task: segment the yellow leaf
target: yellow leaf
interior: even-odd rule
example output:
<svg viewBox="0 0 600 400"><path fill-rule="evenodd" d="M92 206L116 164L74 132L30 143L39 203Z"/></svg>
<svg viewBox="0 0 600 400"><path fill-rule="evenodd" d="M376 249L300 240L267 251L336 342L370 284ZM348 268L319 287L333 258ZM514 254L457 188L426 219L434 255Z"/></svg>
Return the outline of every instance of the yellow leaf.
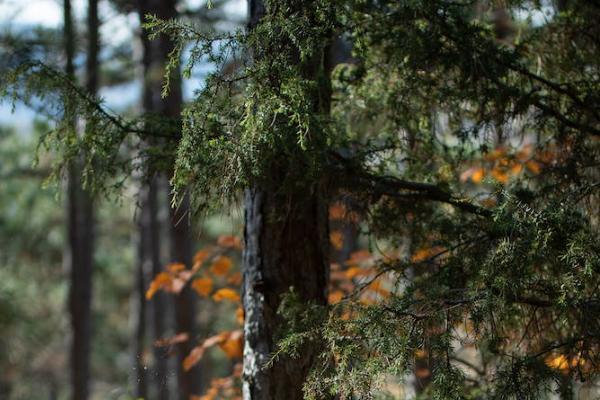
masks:
<svg viewBox="0 0 600 400"><path fill-rule="evenodd" d="M337 250L341 250L343 247L344 239L343 234L340 230L335 230L330 233L330 241L333 248Z"/></svg>
<svg viewBox="0 0 600 400"><path fill-rule="evenodd" d="M243 334L241 330L237 330L232 332L227 336L225 340L220 343L219 342L219 346L224 352L229 359L241 358L243 354Z"/></svg>
<svg viewBox="0 0 600 400"><path fill-rule="evenodd" d="M204 297L208 296L211 292L213 287L213 283L212 279L208 278L198 278L193 281L191 285L192 289L194 289L199 295Z"/></svg>
<svg viewBox="0 0 600 400"><path fill-rule="evenodd" d="M215 301L220 302L224 300L229 300L233 302L238 302L240 301L240 297L238 293L234 290L229 288L224 288L220 289L212 296Z"/></svg>
<svg viewBox="0 0 600 400"><path fill-rule="evenodd" d="M569 369L569 361L567 357L561 354L562 355L552 355L546 358L545 362L548 367L555 369L564 370Z"/></svg>
<svg viewBox="0 0 600 400"><path fill-rule="evenodd" d="M225 276L232 266L232 261L229 257L225 256L218 256L214 262L211 267L211 271L214 275L219 276Z"/></svg>

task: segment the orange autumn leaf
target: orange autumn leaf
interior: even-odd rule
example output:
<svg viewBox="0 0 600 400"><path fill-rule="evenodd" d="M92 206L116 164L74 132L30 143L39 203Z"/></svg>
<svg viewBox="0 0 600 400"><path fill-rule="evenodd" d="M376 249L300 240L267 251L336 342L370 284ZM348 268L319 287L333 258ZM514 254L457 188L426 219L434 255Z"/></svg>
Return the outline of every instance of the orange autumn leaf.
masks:
<svg viewBox="0 0 600 400"><path fill-rule="evenodd" d="M505 156L507 152L507 148L503 146L498 147L492 151L486 154L485 154L484 158L488 161L495 161L500 159Z"/></svg>
<svg viewBox="0 0 600 400"><path fill-rule="evenodd" d="M416 358L420 359L424 359L427 355L427 351L426 351L422 349L417 349L414 354Z"/></svg>
<svg viewBox="0 0 600 400"><path fill-rule="evenodd" d="M229 336L229 332L223 332L207 339L201 344L193 348L192 350L184 360L182 364L185 371L188 371L195 365L200 361L204 354L206 349L222 342Z"/></svg>
<svg viewBox="0 0 600 400"><path fill-rule="evenodd" d="M357 266L352 266L345 271L344 274L347 279L352 279L356 277L364 274L364 270Z"/></svg>
<svg viewBox="0 0 600 400"><path fill-rule="evenodd" d="M372 257L371 253L367 250L361 250L351 253L350 259L346 261L346 263L351 264L355 264L363 262L371 259Z"/></svg>
<svg viewBox="0 0 600 400"><path fill-rule="evenodd" d="M219 343L219 346L229 359L241 358L243 354L243 333L241 330L237 330L230 333L223 341Z"/></svg>
<svg viewBox="0 0 600 400"><path fill-rule="evenodd" d="M567 357L561 354L562 355L552 355L546 358L545 360L545 364L549 367L554 369L565 370L569 369L569 361Z"/></svg>
<svg viewBox="0 0 600 400"><path fill-rule="evenodd" d="M235 317L236 315L236 321L241 325L245 324L244 323L244 311L242 307L238 307L236 310Z"/></svg>
<svg viewBox="0 0 600 400"><path fill-rule="evenodd" d="M379 295L383 297L388 297L392 293L388 290L383 288L380 280L375 280L368 285L368 290Z"/></svg>
<svg viewBox="0 0 600 400"><path fill-rule="evenodd" d="M224 300L229 300L233 302L239 302L240 300L240 296L235 290L228 288L223 288L221 289L220 289L212 296L215 301L220 302Z"/></svg>
<svg viewBox="0 0 600 400"><path fill-rule="evenodd" d="M171 263L167 265L167 271L173 274L175 274L186 269L185 265L182 263Z"/></svg>
<svg viewBox="0 0 600 400"><path fill-rule="evenodd" d="M203 346L207 348L219 344L225 340L231 332L225 331L218 334L208 338L203 342Z"/></svg>
<svg viewBox="0 0 600 400"><path fill-rule="evenodd" d="M218 238L217 243L220 246L226 248L230 248L241 249L242 247L241 240L238 236L228 235L223 235Z"/></svg>
<svg viewBox="0 0 600 400"><path fill-rule="evenodd" d="M331 292L328 297L328 301L330 304L334 304L337 303L342 300L344 296L344 292L343 292L340 290L336 290L332 292Z"/></svg>
<svg viewBox="0 0 600 400"><path fill-rule="evenodd" d="M184 342L188 340L189 338L189 334L184 332L185 333L180 333L174 336L173 337L160 339L155 341L155 346L157 347L161 347L168 346Z"/></svg>
<svg viewBox="0 0 600 400"><path fill-rule="evenodd" d="M212 265L210 269L213 274L217 276L222 276L226 275L231 268L233 264L232 260L229 257L220 255L216 258Z"/></svg>
<svg viewBox="0 0 600 400"><path fill-rule="evenodd" d="M485 177L485 170L482 168L476 168L470 177L472 182L478 184L482 182L484 177Z"/></svg>
<svg viewBox="0 0 600 400"><path fill-rule="evenodd" d="M541 166L538 162L534 161L528 161L526 164L526 168L531 172L534 174L539 174L541 171Z"/></svg>
<svg viewBox="0 0 600 400"><path fill-rule="evenodd" d="M168 288L171 286L173 278L169 274L165 272L160 272L154 279L151 283L146 293L146 299L149 300L153 297L156 292L162 288Z"/></svg>
<svg viewBox="0 0 600 400"><path fill-rule="evenodd" d="M509 178L509 175L503 170L499 168L495 168L491 171L491 175L499 182L504 184L508 182Z"/></svg>
<svg viewBox="0 0 600 400"><path fill-rule="evenodd" d="M532 153L533 146L531 144L527 144L520 150L515 154L515 158L520 161L523 162L530 158Z"/></svg>
<svg viewBox="0 0 600 400"><path fill-rule="evenodd" d="M238 271L236 271L229 276L227 280L227 283L234 286L238 286L241 284L242 280L242 274Z"/></svg>
<svg viewBox="0 0 600 400"><path fill-rule="evenodd" d="M439 246L433 246L435 247L423 248L422 248L418 250L413 254L411 258L411 262L415 263L419 263L424 261L438 254L442 251L443 251L443 248Z"/></svg>
<svg viewBox="0 0 600 400"><path fill-rule="evenodd" d="M339 250L343 248L344 239L343 234L340 230L335 230L330 233L330 242L334 249Z"/></svg>
<svg viewBox="0 0 600 400"><path fill-rule="evenodd" d="M415 376L419 379L423 379L427 378L431 375L431 371L427 368L417 368L415 372Z"/></svg>
<svg viewBox="0 0 600 400"><path fill-rule="evenodd" d="M510 169L511 174L516 175L517 175L521 172L523 168L522 164L516 163L512 165Z"/></svg>
<svg viewBox="0 0 600 400"><path fill-rule="evenodd" d="M213 287L213 283L212 279L208 278L198 278L193 281L191 285L192 289L194 289L199 295L204 297L208 296L211 292Z"/></svg>
<svg viewBox="0 0 600 400"><path fill-rule="evenodd" d="M194 264L192 270L197 271L202 265L210 256L211 252L207 249L203 249L199 251L194 255Z"/></svg>
<svg viewBox="0 0 600 400"><path fill-rule="evenodd" d="M201 360L206 348L204 345L195 346L192 350L184 360L182 364L185 371L188 371Z"/></svg>
<svg viewBox="0 0 600 400"><path fill-rule="evenodd" d="M480 199L480 204L484 206L485 207L490 208L496 206L497 202L496 198L488 197L481 200Z"/></svg>
<svg viewBox="0 0 600 400"><path fill-rule="evenodd" d="M332 220L342 220L346 214L346 209L344 205L338 202L330 206L329 211L329 218Z"/></svg>

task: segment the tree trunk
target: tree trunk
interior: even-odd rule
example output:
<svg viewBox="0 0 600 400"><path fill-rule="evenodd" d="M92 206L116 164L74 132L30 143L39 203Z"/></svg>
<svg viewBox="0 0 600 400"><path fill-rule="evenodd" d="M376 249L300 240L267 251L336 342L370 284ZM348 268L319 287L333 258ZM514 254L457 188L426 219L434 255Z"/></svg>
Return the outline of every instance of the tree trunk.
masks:
<svg viewBox="0 0 600 400"><path fill-rule="evenodd" d="M317 193L282 196L273 189L252 188L247 190L245 196L245 246L243 256L243 295L245 315L245 334L243 388L244 399L249 400L285 399L290 400L302 399L302 387L317 350L310 348L303 349L301 357L295 359L284 358L268 369L263 368L275 348L274 338L282 321L276 313L281 301L281 296L293 288L302 301L326 304L328 261L327 207L323 198Z"/></svg>
<svg viewBox="0 0 600 400"><path fill-rule="evenodd" d="M148 281L162 271L163 265L161 258L161 223L159 219L160 209L159 195L161 186L159 177L154 170L149 169L150 176L149 181L141 190L140 197L141 208L140 235L140 248L139 252L141 260L142 276L149 278ZM145 114L157 113L156 103L160 100L160 78L156 76L156 54L155 47L148 37L148 32L142 29L140 33L143 50L142 58L143 80L142 107ZM153 398L160 400L169 400L168 369L168 356L164 348L153 347L154 360L152 375L152 382L154 387ZM152 313L151 321L153 338L156 340L164 338L167 334L166 313L168 305L166 294L159 291L148 304L148 308ZM147 13L155 13L155 3L141 0L138 3L138 10L140 21L143 22ZM146 145L151 146L157 143L150 142ZM140 388L145 391L149 388ZM144 296L143 291L139 296Z"/></svg>
<svg viewBox="0 0 600 400"><path fill-rule="evenodd" d="M144 53L145 85L147 89L145 93L145 111L157 114L174 124L180 125L180 116L182 108L182 99L181 78L178 70L171 77L169 95L165 98L161 98L162 80L165 66L169 61L169 55L173 49L175 43L169 38L163 35L150 43L147 32L142 31L142 41L144 45ZM170 211L168 231L169 239L169 261L185 264L189 268L192 263L192 234L189 222L189 202L187 196L179 207ZM177 345L177 371L178 391L179 399L188 400L192 394L199 395L201 383L199 365L189 371L184 371L182 364L184 359L193 348L193 339ZM175 299L175 329L177 333L186 332L193 338L195 331L195 305L196 297L190 288L186 287ZM176 1L171 0L163 1L140 1L140 18L143 20L145 14L153 14L163 19L177 18ZM156 189L156 196L171 203L170 188L162 186ZM156 320L165 318L154 315Z"/></svg>
<svg viewBox="0 0 600 400"><path fill-rule="evenodd" d="M148 236L146 226L148 207L142 206L138 220L138 227L135 239L137 250L137 258L135 268L135 275L134 279L135 285L131 298L130 305L130 321L132 321L132 363L135 372L131 380L131 385L134 389L133 394L134 398L147 398L148 393L146 360L144 358L147 342L146 332L148 321L147 315L148 311L145 296L145 292L150 280L149 272L151 268L145 266L145 255L149 254L148 245Z"/></svg>
<svg viewBox="0 0 600 400"><path fill-rule="evenodd" d="M89 396L89 380L91 341L92 330L91 325L91 309L92 289L94 222L92 196L82 188L80 173L77 160L70 166L67 187L67 200L68 240L66 261L70 274L69 304L72 332L71 355L71 369L72 399L77 400L86 400ZM88 26L90 39L87 53L86 80L86 86L93 96L97 90L98 38L98 28L97 5L94 0L90 0L88 12ZM73 62L75 50L75 37L70 0L64 0L64 34L66 58L66 73L71 79L75 79ZM71 129L76 130L74 118L67 107L65 111L67 118L71 119Z"/></svg>
<svg viewBox="0 0 600 400"><path fill-rule="evenodd" d="M195 344L195 306L196 296L188 285L176 296L175 303L176 332L186 332L190 334L190 340L178 344L178 374L179 394L180 400L187 400L193 395L199 395L201 391L201 383L200 368L196 366L187 372L183 370L183 361L193 348ZM189 207L189 201L187 195L178 208L171 208L171 222L170 227L171 261L185 264L188 269L192 266L192 255L191 230L188 217Z"/></svg>
<svg viewBox="0 0 600 400"><path fill-rule="evenodd" d="M303 385L318 352L318 348L308 345L302 349L298 358L280 358L271 368L266 368L265 364L276 349L276 338L283 321L277 313L283 295L293 289L301 301L326 305L329 268L328 204L320 182L287 191L282 190L284 179L295 170L302 170L304 166L290 164L286 156L274 162L269 175L264 181L268 184L258 184L246 190L244 202L245 214L245 245L243 253L243 300L245 315L244 337L243 396L245 400L270 400L275 399L298 400L303 398ZM249 0L249 30L253 28L269 10L261 0ZM306 78L316 80L319 73L327 69L323 59L315 59L301 66ZM329 88L321 87L315 95L316 112L329 113ZM304 7L311 7L311 3L297 3L295 12L302 13ZM297 54L290 54L290 63L301 62Z"/></svg>
<svg viewBox="0 0 600 400"><path fill-rule="evenodd" d="M193 395L200 395L201 389L200 364L186 372L183 368L183 361L194 347L195 329L195 310L196 296L190 287L186 285L175 299L175 328L177 333L186 332L190 335L191 340L177 344L178 360L177 367L178 391L180 400L188 400ZM170 262L182 263L188 268L192 267L193 250L192 246L192 230L190 224L189 198L187 194L176 208L170 207L169 237ZM180 121L183 101L181 76L179 68L175 68L170 78L169 94L156 106L161 116L168 118L180 131L181 127ZM155 61L163 72L175 44L170 37L163 35L157 39L157 53ZM159 2L152 12L162 19L177 19L176 0L164 0ZM172 204L171 188L167 186L169 203ZM162 81L158 81L157 90L159 94L162 86Z"/></svg>

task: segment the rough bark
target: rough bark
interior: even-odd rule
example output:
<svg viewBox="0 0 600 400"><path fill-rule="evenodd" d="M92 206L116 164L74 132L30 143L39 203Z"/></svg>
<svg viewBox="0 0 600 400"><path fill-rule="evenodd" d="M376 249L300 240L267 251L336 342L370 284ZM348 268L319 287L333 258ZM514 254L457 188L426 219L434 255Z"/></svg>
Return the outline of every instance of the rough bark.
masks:
<svg viewBox="0 0 600 400"><path fill-rule="evenodd" d="M66 252L66 261L70 274L69 301L69 308L72 332L72 339L70 352L71 366L72 400L86 400L89 396L90 359L92 330L91 321L92 277L93 268L94 236L93 228L94 224L93 202L90 194L83 190L76 159L69 168L67 187L67 218L68 242ZM90 38L87 54L87 67L86 86L93 96L97 89L98 47L98 29L97 6L96 1L90 0L88 12L88 27ZM70 0L64 0L64 38L66 58L66 73L71 79L75 79L73 60L75 52L75 31L73 25L72 13ZM67 118L71 118L71 129L76 130L74 117L70 115L67 106L66 113Z"/></svg>
<svg viewBox="0 0 600 400"><path fill-rule="evenodd" d="M300 190L286 192L281 190L281 185L290 169L303 167L289 164L286 159L274 161L270 174L263 182L246 190L244 199L245 219L243 262L243 302L245 314L244 338L243 395L244 400L256 400L279 399L294 400L303 398L302 388L310 368L319 350L309 345L303 348L300 357L292 359L283 357L267 369L266 364L275 349L276 339L283 322L277 311L284 295L293 289L301 301L326 304L329 268L328 253L328 228L327 203L320 184L308 185ZM249 0L249 29L253 29L266 12L264 2L257 0ZM305 65L307 71L319 71L319 65ZM294 62L298 58L293 55L289 58ZM322 104L319 99L315 99L315 104Z"/></svg>
<svg viewBox="0 0 600 400"><path fill-rule="evenodd" d="M302 399L302 387L317 350L309 347L303 349L301 357L294 359L284 358L267 370L264 366L275 349L275 337L281 325L281 317L276 314L283 295L293 288L302 301L325 304L328 274L327 239L327 205L319 193L302 194L283 196L274 189L254 188L247 190L245 196L245 245L243 257L243 296L245 315L245 334L243 388L244 400L285 399L289 400Z"/></svg>

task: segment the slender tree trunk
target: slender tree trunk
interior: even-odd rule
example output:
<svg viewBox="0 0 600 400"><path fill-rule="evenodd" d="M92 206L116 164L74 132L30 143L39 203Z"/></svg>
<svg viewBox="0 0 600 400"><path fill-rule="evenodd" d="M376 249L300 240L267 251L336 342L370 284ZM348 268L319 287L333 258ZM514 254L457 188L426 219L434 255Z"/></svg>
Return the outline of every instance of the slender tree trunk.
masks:
<svg viewBox="0 0 600 400"><path fill-rule="evenodd" d="M175 299L175 328L178 333L187 332L192 340L177 344L177 374L179 399L187 400L193 395L199 395L201 391L200 365L197 365L189 371L183 371L183 361L194 347L195 327L195 310L196 296L190 287L186 286ZM184 264L187 268L191 268L193 255L192 242L192 230L190 225L189 206L189 197L186 195L176 208L170 207L169 244L170 261ZM180 130L181 126L180 120L183 100L181 74L177 67L170 78L169 94L158 103L157 110L161 116L166 118ZM174 43L170 37L163 35L157 39L157 54L154 60L161 72L169 61L170 54L174 47ZM162 19L177 19L176 0L163 0L158 3L152 12ZM159 94L163 82L158 81L157 90ZM168 192L168 200L172 204L173 198ZM168 187L170 193L172 188Z"/></svg>
<svg viewBox="0 0 600 400"><path fill-rule="evenodd" d="M130 319L133 323L132 330L133 334L132 341L132 365L134 365L134 374L131 381L134 390L133 397L145 399L148 393L147 386L147 370L144 357L146 342L147 310L145 295L146 287L149 281L146 277L144 263L144 256L147 252L147 236L144 232L144 222L146 219L144 212L148 210L142 208L138 223L138 228L136 240L137 252L137 260L135 268L135 286L132 294L131 301Z"/></svg>
<svg viewBox="0 0 600 400"><path fill-rule="evenodd" d="M147 220L145 222L148 247L146 249L146 254L149 259L145 264L150 267L151 271L150 276L157 276L163 269L160 253L160 238L161 228L159 218L159 212L160 208L158 196L160 192L160 182L158 177L153 177L147 188L145 198L145 203ZM168 369L168 355L165 348L158 347L154 347L154 381L156 385L156 398L160 400L168 400L169 396ZM154 338L159 339L164 338L167 332L166 313L168 304L167 301L167 294L159 291L152 299L153 315L153 324Z"/></svg>
<svg viewBox="0 0 600 400"><path fill-rule="evenodd" d="M144 62L146 73L145 83L147 90L145 97L145 111L157 114L179 127L182 101L181 76L176 70L170 80L171 84L169 94L165 99L161 98L162 80L164 69L174 45L170 38L162 36L151 43L148 39L147 32L142 32L142 41L144 45ZM170 210L168 229L169 241L169 261L183 263L189 268L192 263L192 234L189 222L189 201L186 196L178 207ZM181 400L188 400L192 394L200 395L200 370L198 366L186 372L182 365L184 359L193 348L193 341L177 344L177 365L178 395ZM195 327L195 305L196 297L190 288L186 287L175 299L175 332L187 332L194 339ZM170 0L156 1L140 1L140 16L143 20L144 15L150 13L164 19L177 18L176 1ZM154 195L171 202L170 188L162 189L157 187ZM164 319L164 313L161 318L156 309L155 318L155 326Z"/></svg>
<svg viewBox="0 0 600 400"><path fill-rule="evenodd" d="M195 322L195 303L196 299L195 295L188 285L186 286L176 298L175 301L176 326L177 332L189 332L191 340L178 344L178 372L179 398L182 400L188 400L191 395L200 395L202 379L201 381L200 368L197 366L186 372L183 369L183 361L190 352L194 346ZM178 208L171 208L171 230L170 234L171 250L171 261L183 263L189 268L192 263L192 254L191 231L187 216L189 205L189 201L187 195Z"/></svg>
<svg viewBox="0 0 600 400"><path fill-rule="evenodd" d="M92 198L89 193L82 189L80 171L75 162L69 169L69 175L67 185L67 204L68 234L67 261L70 272L69 307L72 328L71 365L72 399L77 400L86 400L89 396L89 377L92 328L91 324L92 275L93 269L93 228L94 222ZM94 0L90 0L88 14L88 26L90 38L87 54L87 67L86 86L93 96L97 90L98 38L98 28L97 5ZM75 79L73 62L75 50L75 31L73 25L72 13L70 0L64 0L64 31L66 62L66 73L71 79ZM74 117L68 114L70 110L66 108L67 118L72 118L72 130L76 129Z"/></svg>
<svg viewBox="0 0 600 400"><path fill-rule="evenodd" d="M243 398L247 400L270 400L275 399L298 400L303 398L302 387L319 349L308 346L302 350L300 357L293 359L283 357L268 369L265 365L275 349L275 338L282 324L281 317L277 314L282 298L292 287L301 301L325 304L327 300L327 288L329 265L328 205L320 184L310 185L301 189L286 192L281 190L281 184L292 169L302 169L303 165L290 165L286 158L274 162L265 184L258 184L246 190L244 202L245 214L245 245L243 253L243 300L245 315L244 337ZM268 11L261 0L249 0L249 30L253 28ZM309 78L315 79L322 60L315 60L315 64L302 66L308 71ZM328 105L315 112L328 112ZM307 7L312 5L298 3L298 8ZM315 104L323 104L315 98Z"/></svg>
<svg viewBox="0 0 600 400"><path fill-rule="evenodd" d="M142 247L139 251L141 260L142 276L147 277L153 277L162 271L163 267L161 257L161 222L159 218L160 210L160 176L156 176L156 171L150 170L151 179L141 190L140 200L142 208L140 226L140 243ZM148 37L148 32L142 29L141 36L143 51L142 59L143 81L142 105L144 113L152 114L157 112L157 104L160 100L160 78L157 74L155 63L157 53L153 44ZM168 367L168 356L163 348L153 347L154 361L152 375L154 387L154 398L161 400L169 400ZM164 338L167 333L167 317L166 313L168 305L165 293L158 292L148 304L152 312L152 328L154 340ZM155 13L155 1L139 0L138 5L139 19L143 22L147 13ZM148 147L157 143L148 143Z"/></svg>

